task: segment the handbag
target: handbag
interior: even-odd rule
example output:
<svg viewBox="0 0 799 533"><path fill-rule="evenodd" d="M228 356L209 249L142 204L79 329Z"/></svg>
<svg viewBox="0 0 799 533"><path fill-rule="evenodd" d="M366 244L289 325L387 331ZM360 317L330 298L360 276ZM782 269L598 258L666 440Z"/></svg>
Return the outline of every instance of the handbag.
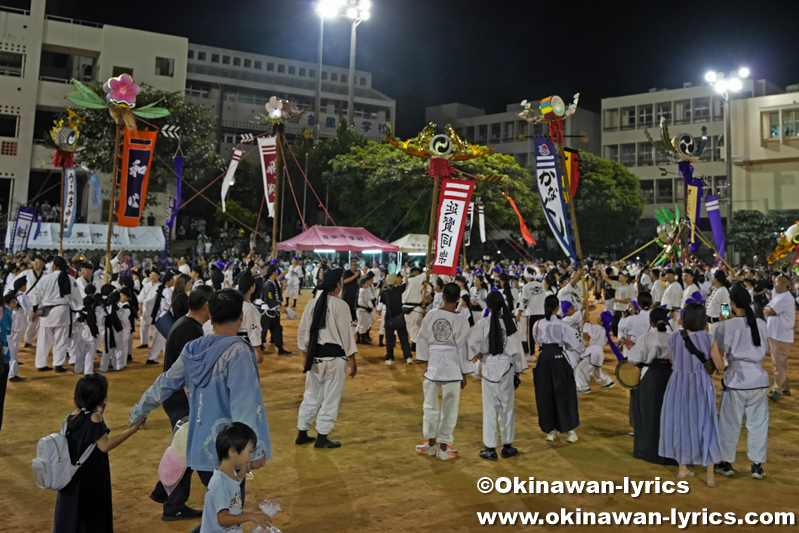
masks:
<svg viewBox="0 0 799 533"><path fill-rule="evenodd" d="M708 359L693 343L690 339L686 330L682 329L680 333L689 352L698 358L704 367L708 374L712 376L713 374L717 373L717 369L712 359Z"/></svg>
<svg viewBox="0 0 799 533"><path fill-rule="evenodd" d="M170 330L177 320L171 312L172 304L174 303L174 299L167 312L163 315L157 320L155 325L158 332L166 339L168 338Z"/></svg>

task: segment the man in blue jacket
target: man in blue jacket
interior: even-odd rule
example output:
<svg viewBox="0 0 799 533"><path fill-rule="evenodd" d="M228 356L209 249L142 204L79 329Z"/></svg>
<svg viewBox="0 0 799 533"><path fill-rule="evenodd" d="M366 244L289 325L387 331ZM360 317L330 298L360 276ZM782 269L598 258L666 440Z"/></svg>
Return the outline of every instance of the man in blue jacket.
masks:
<svg viewBox="0 0 799 533"><path fill-rule="evenodd" d="M215 446L216 437L221 429L232 422L241 422L254 429L258 437L252 460L248 466L250 470L261 468L272 457L268 423L261 391L255 353L251 345L237 334L242 321L243 295L232 288L214 292L208 299L208 307L215 335L206 335L187 344L171 368L159 376L130 412L130 425L144 419L176 391L186 385L189 399L189 426L186 453L187 466L195 470L206 487L214 471L220 465ZM242 480L242 500L245 495L244 484Z"/></svg>

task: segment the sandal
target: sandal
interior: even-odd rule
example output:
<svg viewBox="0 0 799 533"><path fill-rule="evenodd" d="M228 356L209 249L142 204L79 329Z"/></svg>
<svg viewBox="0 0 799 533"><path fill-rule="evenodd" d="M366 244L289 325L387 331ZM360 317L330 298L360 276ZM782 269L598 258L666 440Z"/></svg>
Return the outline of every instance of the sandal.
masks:
<svg viewBox="0 0 799 533"><path fill-rule="evenodd" d="M696 474L694 471L690 471L690 469L687 475L682 476L678 474L675 476L679 479L685 479L691 477L696 476Z"/></svg>

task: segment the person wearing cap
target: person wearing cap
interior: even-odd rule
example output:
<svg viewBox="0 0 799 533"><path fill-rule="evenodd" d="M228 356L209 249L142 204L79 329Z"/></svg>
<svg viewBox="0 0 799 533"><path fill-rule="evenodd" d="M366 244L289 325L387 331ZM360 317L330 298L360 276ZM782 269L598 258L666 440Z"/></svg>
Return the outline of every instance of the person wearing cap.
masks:
<svg viewBox="0 0 799 533"><path fill-rule="evenodd" d="M54 369L47 366L49 351L53 349L53 364L56 372L66 372L65 364L70 333L71 313L70 308L82 308L82 301L75 279L68 274L69 268L65 259L58 255L54 259L54 272L43 276L38 285L38 290L33 300L35 311L39 318L35 364L40 372Z"/></svg>
<svg viewBox="0 0 799 533"><path fill-rule="evenodd" d="M10 382L21 382L26 380L26 378L19 376L19 363L17 358L21 343L27 324L27 320L30 313L30 305L25 291L27 280L25 275L14 280L12 292L7 294L13 294L16 305L13 311L13 318L11 326L11 330L7 337L9 352L9 372L8 376ZM22 303L24 300L24 308Z"/></svg>
<svg viewBox="0 0 799 533"><path fill-rule="evenodd" d="M402 301L404 312L410 309L410 312L405 314L406 326L411 344L411 350L416 352L416 345L420 327L424 316L423 307L427 301L427 294L425 294L425 278L420 267L414 265L410 270L410 278L409 275L408 265L406 262L403 272L404 284L406 288L402 295Z"/></svg>
<svg viewBox="0 0 799 533"><path fill-rule="evenodd" d="M614 305L612 331L614 336L618 337L618 323L622 318L623 314L629 307L634 295L634 288L629 284L630 278L630 273L626 270L622 270L619 274L619 281L611 280L609 276L603 272L603 278L605 282L610 284L616 293L613 299Z"/></svg>
<svg viewBox="0 0 799 533"><path fill-rule="evenodd" d="M159 283L160 277L160 272L154 267L149 273L148 278L143 281L141 291L138 298L140 310L140 335L141 343L138 348L149 348L149 343L151 334L152 320L152 314L156 296L156 289Z"/></svg>
<svg viewBox="0 0 799 533"><path fill-rule="evenodd" d="M79 276L76 280L81 296L83 299L86 295L85 289L87 285L93 284L93 276L94 270L92 262L83 262L80 266Z"/></svg>
<svg viewBox="0 0 799 533"><path fill-rule="evenodd" d="M289 307L289 300L293 298L294 302L292 307L296 308L297 300L300 293L301 283L304 273L299 257L292 257L291 264L287 269L286 282L285 306Z"/></svg>
<svg viewBox="0 0 799 533"><path fill-rule="evenodd" d="M261 318L262 328L262 334L261 341L265 345L267 332L270 332L270 340L278 349L277 356L289 355L292 353L284 349L283 329L281 323L281 313L285 312L285 308L282 304L282 299L281 290L279 282L280 276L278 272L278 267L272 262L265 270L265 280L262 286L262 297L264 312Z"/></svg>
<svg viewBox="0 0 799 533"><path fill-rule="evenodd" d="M305 353L304 371L306 375L305 390L298 414L298 434L294 444L301 445L315 441L314 448L339 448L341 443L328 438L336 422L346 380L348 365L351 379L357 374L356 345L354 341L349 306L339 298L343 283L344 270L338 268L326 270L321 283L317 287L316 295L305 308L298 328L297 341L299 350ZM312 426L316 417L317 438L312 437L307 434Z"/></svg>
<svg viewBox="0 0 799 533"><path fill-rule="evenodd" d="M173 288L175 284L174 274L170 271L164 273L160 282L154 287L155 296L151 313L151 322L154 326L160 318L170 311L172 299ZM166 340L156 327L152 345L148 354L146 364L151 365L158 364L157 358L165 348Z"/></svg>
<svg viewBox="0 0 799 533"><path fill-rule="evenodd" d="M370 271L359 280L360 287L357 304L357 339L355 343L372 345L372 341L369 332L374 322L376 295L372 284L373 276Z"/></svg>
<svg viewBox="0 0 799 533"><path fill-rule="evenodd" d="M243 313L243 319L239 330L238 335L248 340L255 350L256 355L256 359L259 364L263 361L263 354L261 348L262 337L261 314L259 309L251 300L255 290L255 284L253 276L249 272L245 271L238 279L238 290L244 296Z"/></svg>
<svg viewBox="0 0 799 533"><path fill-rule="evenodd" d="M37 335L39 324L39 318L33 311L33 302L38 301L39 284L45 273L45 259L37 253L32 263L32 267L21 272L17 277L26 276L26 294L31 303L31 311L24 337L25 347L31 347Z"/></svg>
<svg viewBox="0 0 799 533"><path fill-rule="evenodd" d="M384 307L381 317L381 321L385 327L386 349L385 364L389 366L393 365L394 358L395 336L399 337L403 357L409 365L413 363L412 355L402 303L402 296L406 288L405 284L397 285L400 280L397 273L387 275L386 286L380 293L380 300Z"/></svg>

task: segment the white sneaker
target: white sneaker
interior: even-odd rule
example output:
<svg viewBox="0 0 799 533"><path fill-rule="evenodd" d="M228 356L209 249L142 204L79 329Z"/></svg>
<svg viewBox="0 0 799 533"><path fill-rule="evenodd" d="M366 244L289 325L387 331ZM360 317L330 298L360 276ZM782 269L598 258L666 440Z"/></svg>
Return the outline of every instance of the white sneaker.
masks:
<svg viewBox="0 0 799 533"><path fill-rule="evenodd" d="M546 441L551 441L549 442L556 440L557 436L557 432L558 431L554 430L549 433L548 433L546 437Z"/></svg>
<svg viewBox="0 0 799 533"><path fill-rule="evenodd" d="M430 444L430 440L425 440L424 444L416 445L415 449L417 453L422 455L435 456L437 455L437 450L439 449L436 444Z"/></svg>
<svg viewBox="0 0 799 533"><path fill-rule="evenodd" d="M578 437L575 431L568 431L566 441L569 443L573 443L577 441Z"/></svg>
<svg viewBox="0 0 799 533"><path fill-rule="evenodd" d="M393 361L391 360L385 360L385 364L388 366L392 366L393 365Z"/></svg>
<svg viewBox="0 0 799 533"><path fill-rule="evenodd" d="M410 365L414 364L413 361L414 360L410 357L408 358L406 358L406 364Z"/></svg>
<svg viewBox="0 0 799 533"><path fill-rule="evenodd" d="M436 457L441 460L448 460L460 457L459 456L458 451L453 448L448 443L446 446L446 451L438 447L436 453Z"/></svg>

